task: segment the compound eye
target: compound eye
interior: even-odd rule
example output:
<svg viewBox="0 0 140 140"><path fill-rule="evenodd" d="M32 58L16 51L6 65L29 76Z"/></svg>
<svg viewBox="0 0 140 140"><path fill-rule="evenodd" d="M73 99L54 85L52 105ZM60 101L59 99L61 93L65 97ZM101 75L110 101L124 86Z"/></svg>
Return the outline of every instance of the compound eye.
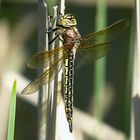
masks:
<svg viewBox="0 0 140 140"><path fill-rule="evenodd" d="M65 18L70 19L74 16L70 15L69 15Z"/></svg>

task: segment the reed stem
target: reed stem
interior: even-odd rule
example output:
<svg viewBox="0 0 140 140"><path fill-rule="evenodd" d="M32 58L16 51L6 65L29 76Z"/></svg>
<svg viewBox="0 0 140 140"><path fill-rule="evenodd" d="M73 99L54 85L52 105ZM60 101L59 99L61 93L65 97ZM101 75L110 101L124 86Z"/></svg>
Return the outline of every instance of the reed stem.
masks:
<svg viewBox="0 0 140 140"><path fill-rule="evenodd" d="M95 116L96 117L101 119L103 114L101 113L103 112L102 109L102 104L103 106L102 101L104 92L105 84L106 65L106 58L104 58L106 57L102 58L96 61L95 63L94 84L94 91L93 98L94 108L93 113ZM95 22L96 20L95 26L95 30L98 31L102 29L106 26L106 13L107 11L106 0L97 0L97 6L96 17Z"/></svg>
<svg viewBox="0 0 140 140"><path fill-rule="evenodd" d="M134 40L135 38L134 43L135 43L134 46L134 59L133 72L134 70L133 75L133 97L138 97L139 100L138 94L139 96L140 92L140 2L139 0L135 0L135 11L136 15L135 18L136 18L135 22L136 26L134 30ZM139 110L136 108L138 107L136 101L137 100L131 100L133 101L132 104L132 108L133 106L132 111L133 111L132 118L133 116L131 124L134 126L131 126L131 140L140 139L136 137L139 136L139 129L138 131L136 127L137 125L138 123L139 125L139 119L136 120L136 118L140 118L137 115L140 113L135 111ZM133 127L133 131L132 129Z"/></svg>
<svg viewBox="0 0 140 140"><path fill-rule="evenodd" d="M48 24L48 17L47 10L47 6L44 0L40 0L38 1L39 5L39 45L38 43L39 47L39 51L47 51L48 49L48 37L46 33L46 29ZM44 104L44 102L45 104L47 99L47 92L46 92L48 87L46 86L42 87L39 91L38 100L38 140L45 140L46 138L46 113L42 113L44 112L44 105L45 106L46 108L46 104L45 105ZM45 71L45 69L44 68L39 70L39 73L41 73Z"/></svg>

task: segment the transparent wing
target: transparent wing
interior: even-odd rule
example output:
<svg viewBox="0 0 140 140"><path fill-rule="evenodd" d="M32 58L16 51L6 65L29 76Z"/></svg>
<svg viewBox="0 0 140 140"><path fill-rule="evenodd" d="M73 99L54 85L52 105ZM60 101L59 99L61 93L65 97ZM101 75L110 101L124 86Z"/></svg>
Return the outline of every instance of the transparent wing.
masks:
<svg viewBox="0 0 140 140"><path fill-rule="evenodd" d="M123 20L120 20L111 25L105 29L94 33L89 34L83 37L81 43L80 47L82 47L86 45L90 45L90 46L106 42L109 42L115 37L127 28L129 24L129 21L125 19L121 19Z"/></svg>
<svg viewBox="0 0 140 140"><path fill-rule="evenodd" d="M105 42L107 43L103 43L93 46L88 46L78 49L76 53L75 63L75 67L76 71L80 69L78 68L81 68L82 65L84 65L92 63L96 60L106 55L109 51L111 47L111 43L109 42Z"/></svg>
<svg viewBox="0 0 140 140"><path fill-rule="evenodd" d="M49 66L50 64L51 63L49 62L54 63L54 55L57 54L60 59L63 55L63 52L66 47L67 46L61 46L63 47L59 47L52 50L48 51L39 52L33 55L29 58L27 62L27 66L31 68L37 68L41 66L45 67L45 68Z"/></svg>
<svg viewBox="0 0 140 140"><path fill-rule="evenodd" d="M44 85L48 84L48 82L53 80L55 76L60 70L62 67L64 63L64 58L65 60L64 56L60 58L59 57L58 61L57 61L48 68L44 73L40 75L33 81L27 85L24 89L21 94L28 95L26 94L31 94L39 90L39 88L43 86Z"/></svg>
<svg viewBox="0 0 140 140"><path fill-rule="evenodd" d="M81 40L80 46L78 47L75 62L76 70L78 70L82 65L89 64L102 57L106 55L109 51L111 47L111 43L112 39L122 32L129 24L129 21L125 19L116 22L105 29L94 33L92 33L83 37Z"/></svg>

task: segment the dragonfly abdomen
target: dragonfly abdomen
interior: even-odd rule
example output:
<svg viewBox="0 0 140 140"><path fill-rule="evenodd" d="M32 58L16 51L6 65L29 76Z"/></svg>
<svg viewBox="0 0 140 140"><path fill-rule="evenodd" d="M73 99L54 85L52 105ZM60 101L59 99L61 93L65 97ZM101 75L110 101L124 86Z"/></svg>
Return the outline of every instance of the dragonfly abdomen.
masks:
<svg viewBox="0 0 140 140"><path fill-rule="evenodd" d="M72 131L72 124L73 108L73 78L74 72L73 68L74 64L74 55L72 51L70 49L68 52L68 57L65 61L65 91L64 95L65 105L65 109L67 120L69 124L69 129L71 133Z"/></svg>

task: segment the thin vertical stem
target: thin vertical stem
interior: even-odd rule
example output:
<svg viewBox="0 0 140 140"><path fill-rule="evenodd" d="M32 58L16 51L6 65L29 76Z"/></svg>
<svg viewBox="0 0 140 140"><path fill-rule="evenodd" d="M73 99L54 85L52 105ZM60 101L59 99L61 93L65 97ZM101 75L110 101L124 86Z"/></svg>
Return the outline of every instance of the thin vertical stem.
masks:
<svg viewBox="0 0 140 140"><path fill-rule="evenodd" d="M64 15L65 11L65 0L60 0L60 5L59 3L60 7L60 13Z"/></svg>
<svg viewBox="0 0 140 140"><path fill-rule="evenodd" d="M43 51L48 50L48 43L45 42L48 42L48 38L46 34L46 27L47 29L46 25L48 25L48 21L46 17L47 17L47 6L44 0L39 0L39 51ZM38 139L41 140L45 140L46 138L46 113L43 113L44 102L46 102L47 98L47 91L46 93L47 86L45 86L39 90L38 107ZM44 70L40 70L41 74L45 69L42 69Z"/></svg>
<svg viewBox="0 0 140 140"><path fill-rule="evenodd" d="M55 72L55 79L53 81L49 83L48 94L47 110L47 140L55 140L56 122L56 117L57 111L56 113L57 103L57 78L58 80L57 75ZM53 26L54 29L56 27L57 17L56 19L57 15L57 6L53 7L54 12L53 17L54 21L55 19ZM55 43L54 41L50 47L52 48L50 49L54 49L55 46L58 46L56 40ZM55 34L54 32L52 35L52 38L54 38ZM55 62L55 55L53 59L54 59ZM50 64L51 66L51 61Z"/></svg>
<svg viewBox="0 0 140 140"><path fill-rule="evenodd" d="M140 62L139 64L140 60L140 46L139 48L140 44L140 1L138 0L136 0L136 31L135 29L136 33L135 35L136 41L135 39L136 43L135 50L134 49L135 53L134 51L135 55L135 59L134 62L135 60L134 65L135 74L134 81L134 88L135 86L134 91L136 93L140 93L140 85L139 87L140 81Z"/></svg>
<svg viewBox="0 0 140 140"><path fill-rule="evenodd" d="M135 0L135 8L136 12L135 10L136 16L136 28L134 30L134 34L135 32L134 36L135 40L134 39L135 44L133 45L135 45L134 50L134 64L133 71L134 69L133 78L133 97L138 94L140 94L140 85L139 87L140 83L140 62L139 64L140 60L140 2L139 0ZM136 139L135 136L139 135L135 133L139 131L136 130L136 132L134 132L135 128L135 122L138 121L134 119L136 118L135 115L139 113L139 112L136 113L135 111L138 109L134 108L138 106L135 106L134 102L132 102L132 107L135 107L133 108L132 109L132 110L134 114L131 116L134 116L131 124L134 125L130 127L134 129L130 131L133 135L132 139L136 140L134 139ZM132 101L134 101L133 99Z"/></svg>
<svg viewBox="0 0 140 140"><path fill-rule="evenodd" d="M43 125L44 123L46 127L46 134L44 138L48 140L55 140L56 136L56 123L57 107L57 96L58 87L57 89L58 81L58 76L56 72L55 74L55 78L52 82L48 83L47 97L44 98L48 100L43 100L45 101L42 107L43 107L42 112L43 111L42 117L44 114L43 121ZM61 9L63 9L60 7L64 7L64 0L63 0L59 6L58 8L53 5L56 2L54 1L47 1L48 7L48 11L49 15L53 16L53 20L54 20L52 29L56 27L57 17L59 17L59 15L57 14L64 13ZM58 47L60 43L59 43L56 41L54 41L51 46L49 46L50 49L54 49L56 45ZM46 36L46 45L48 45L48 36ZM59 56L55 55L53 59L55 60ZM55 34L56 33L52 33L52 38L54 38ZM46 113L46 124L44 119L45 115ZM47 13L46 15L46 19L48 19ZM60 12L58 12L58 9L60 9ZM50 66L51 64L53 62L50 62ZM48 25L48 22L45 23ZM43 92L44 90L46 94L46 92L44 89ZM43 110L44 108L46 111ZM46 27L47 29L49 28L47 27ZM43 24L44 26L44 21ZM52 10L53 8L53 12ZM46 31L45 29L44 31ZM41 96L40 98L42 98ZM42 113L41 111L40 113ZM40 140L42 140L41 138Z"/></svg>
<svg viewBox="0 0 140 140"><path fill-rule="evenodd" d="M133 24L131 27L130 43L128 54L127 64L126 73L126 82L125 86L126 84L125 89L125 103L124 101L125 105L124 103L125 108L124 115L124 128L125 126L124 130L127 136L130 137L130 129L131 125L130 127L131 123L130 125L131 119L131 102L132 94L131 96L132 90L132 77L133 67L134 49L133 45L134 47L133 41L134 43L133 38Z"/></svg>
<svg viewBox="0 0 140 140"><path fill-rule="evenodd" d="M56 136L55 137L56 131L56 123L57 107L57 97L59 96L58 93L58 85L60 90L60 84L61 86L60 82L61 82L61 77L62 73L56 74L55 72L55 78L52 85L52 94L53 94L52 98L53 96L52 101L52 115L50 123L51 121L51 134L52 134L50 139L48 140L52 139L50 140L55 140ZM53 29L54 27L55 29L57 20L56 16L57 17L59 17L61 12L63 15L64 11L62 10L64 6L64 0L62 1L60 1L60 5L58 7L54 7L54 15L55 21ZM61 41L55 41L51 49L55 49L53 48L58 47L62 45L60 42ZM60 54L58 54L54 56L54 62L55 60L56 59L60 56L57 56ZM60 81L58 81L59 79Z"/></svg>
<svg viewBox="0 0 140 140"><path fill-rule="evenodd" d="M95 104L94 105L94 110L93 112L96 117L101 118L102 114L102 100L104 92L105 84L106 65L106 58L103 58L99 59L99 60L95 62L95 70L94 77L95 75L94 84L94 95L93 93L94 98L93 99ZM96 20L95 30L97 31L103 29L106 25L106 0L97 0L97 9L96 13L97 11L95 22Z"/></svg>

